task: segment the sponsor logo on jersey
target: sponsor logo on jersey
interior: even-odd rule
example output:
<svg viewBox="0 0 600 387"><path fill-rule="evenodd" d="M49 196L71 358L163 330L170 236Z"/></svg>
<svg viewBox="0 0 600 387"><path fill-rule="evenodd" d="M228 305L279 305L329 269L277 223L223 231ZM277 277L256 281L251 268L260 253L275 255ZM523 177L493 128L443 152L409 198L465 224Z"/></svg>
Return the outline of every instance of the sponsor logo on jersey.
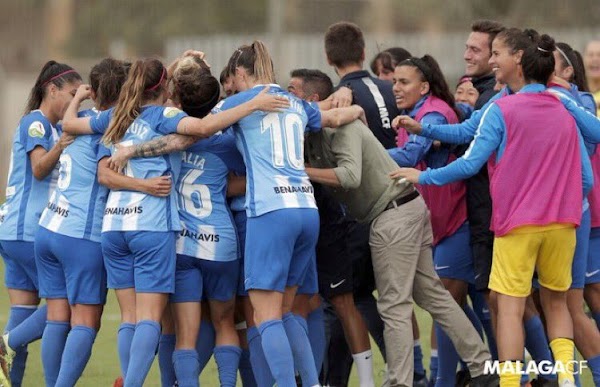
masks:
<svg viewBox="0 0 600 387"><path fill-rule="evenodd" d="M28 133L30 137L39 138L43 138L45 134L45 130L43 125L40 121L36 121L32 123L31 124L28 129Z"/></svg>

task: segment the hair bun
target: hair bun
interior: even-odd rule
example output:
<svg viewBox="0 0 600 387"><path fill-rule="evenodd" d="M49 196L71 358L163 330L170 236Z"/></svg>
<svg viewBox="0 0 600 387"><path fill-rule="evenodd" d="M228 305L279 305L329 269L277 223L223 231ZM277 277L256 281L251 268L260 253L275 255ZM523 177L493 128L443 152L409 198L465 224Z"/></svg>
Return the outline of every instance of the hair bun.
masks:
<svg viewBox="0 0 600 387"><path fill-rule="evenodd" d="M540 35L536 30L532 29L524 29L523 32L523 34L527 36L530 40L531 42L535 43L539 42L540 38Z"/></svg>
<svg viewBox="0 0 600 387"><path fill-rule="evenodd" d="M538 42L538 48L540 52L544 55L552 55L553 52L556 48L555 42L553 38L546 34L542 34Z"/></svg>

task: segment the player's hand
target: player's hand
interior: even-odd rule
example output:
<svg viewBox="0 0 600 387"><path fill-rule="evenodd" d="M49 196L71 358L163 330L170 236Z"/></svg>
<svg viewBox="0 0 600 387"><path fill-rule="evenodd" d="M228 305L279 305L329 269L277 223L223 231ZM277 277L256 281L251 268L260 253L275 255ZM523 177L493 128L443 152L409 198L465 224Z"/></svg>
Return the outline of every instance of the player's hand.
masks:
<svg viewBox="0 0 600 387"><path fill-rule="evenodd" d="M415 184L419 182L419 177L422 171L412 168L400 168L394 171L389 174L390 178L394 180L398 180L398 184L408 181L409 182Z"/></svg>
<svg viewBox="0 0 600 387"><path fill-rule="evenodd" d="M60 149L62 151L75 140L76 136L71 135L64 132L63 132L60 137L56 144Z"/></svg>
<svg viewBox="0 0 600 387"><path fill-rule="evenodd" d="M196 50L188 50L186 51L185 51L182 57L186 57L188 56L195 57L199 59L209 68L211 67L209 63L207 62L205 58L206 56L204 52Z"/></svg>
<svg viewBox="0 0 600 387"><path fill-rule="evenodd" d="M332 98L331 103L332 108L345 107L352 105L353 99L352 91L350 88L343 86L333 93L331 97Z"/></svg>
<svg viewBox="0 0 600 387"><path fill-rule="evenodd" d="M400 115L395 118L392 122L392 126L397 132L401 128L406 129L409 133L414 134L420 134L422 130L422 125L417 121L408 116Z"/></svg>
<svg viewBox="0 0 600 387"><path fill-rule="evenodd" d="M143 188L142 192L146 193L153 196L162 197L170 196L172 184L172 180L171 176L160 176L158 177L150 178L143 180Z"/></svg>
<svg viewBox="0 0 600 387"><path fill-rule="evenodd" d="M133 146L123 146L119 144L115 144L115 151L112 155L108 160L108 167L114 171L120 173L124 169L127 164L129 160L133 155Z"/></svg>
<svg viewBox="0 0 600 387"><path fill-rule="evenodd" d="M270 86L265 86L262 91L251 100L252 104L252 110L255 111L259 110L271 112L278 112L288 107L290 103L288 98L280 95L268 94Z"/></svg>
<svg viewBox="0 0 600 387"><path fill-rule="evenodd" d="M88 84L81 84L78 88L74 97L76 99L79 101L82 101L87 99L90 98L91 94L91 86Z"/></svg>
<svg viewBox="0 0 600 387"><path fill-rule="evenodd" d="M553 74L550 78L548 82L548 84L552 84L550 83L556 84L564 88L569 89L570 89L571 86L570 86L569 82Z"/></svg>

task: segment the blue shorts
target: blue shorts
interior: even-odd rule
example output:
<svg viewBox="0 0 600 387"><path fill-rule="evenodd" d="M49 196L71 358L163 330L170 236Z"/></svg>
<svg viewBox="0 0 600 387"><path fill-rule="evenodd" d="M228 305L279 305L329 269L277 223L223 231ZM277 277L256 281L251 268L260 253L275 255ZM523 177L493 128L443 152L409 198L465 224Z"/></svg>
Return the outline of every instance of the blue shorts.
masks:
<svg viewBox="0 0 600 387"><path fill-rule="evenodd" d="M70 237L50 231L41 226L37 229L35 244L35 252L39 281L39 297L50 299L68 299L69 305L81 304L98 305L105 304L107 291L106 282L106 276L100 243L87 240Z"/></svg>
<svg viewBox="0 0 600 387"><path fill-rule="evenodd" d="M236 294L238 284L240 260L223 262L211 261L178 254L177 258L175 278L175 291L170 298L170 302L174 303L193 302L199 302L204 299L221 301L223 302L231 300Z"/></svg>
<svg viewBox="0 0 600 387"><path fill-rule="evenodd" d="M475 278L472 251L470 244L470 233L468 223L464 222L455 233L441 240L434 248L433 253L434 267L437 273L440 278L457 279L471 284L475 284Z"/></svg>
<svg viewBox="0 0 600 387"><path fill-rule="evenodd" d="M591 214L588 208L582 215L580 226L576 230L576 246L572 266L572 281L570 289L583 289L586 282L586 271L588 260L591 225Z"/></svg>
<svg viewBox="0 0 600 387"><path fill-rule="evenodd" d="M108 288L116 289L134 288L137 293L173 293L175 289L175 271L176 257L175 248L176 232L124 231L110 231L102 233L102 248L107 275Z"/></svg>
<svg viewBox="0 0 600 387"><path fill-rule="evenodd" d="M590 235L587 267L585 275L585 283L588 284L600 283L600 227L596 227L591 229Z"/></svg>
<svg viewBox="0 0 600 387"><path fill-rule="evenodd" d="M242 296L248 296L248 293L244 285L245 276L244 265L244 258L245 246L246 232L247 216L245 211L237 211L233 213L238 239L240 255L240 262L239 277L238 284L237 295Z"/></svg>
<svg viewBox="0 0 600 387"><path fill-rule="evenodd" d="M38 279L37 270L35 262L34 242L18 241L0 241L0 255L3 257L5 265L5 284L7 288L36 292L38 291Z"/></svg>
<svg viewBox="0 0 600 387"><path fill-rule="evenodd" d="M257 217L249 217L247 221L247 227L244 264L245 274L245 290L256 289L269 290L283 292L287 286L296 286L302 283L309 267L310 259L314 259L319 230L319 217L317 209L301 208L275 210Z"/></svg>
<svg viewBox="0 0 600 387"><path fill-rule="evenodd" d="M299 287L297 291L298 294L304 294L311 295L319 293L319 286L317 270L316 259L316 254L309 262L309 267L307 271L304 279L302 283Z"/></svg>

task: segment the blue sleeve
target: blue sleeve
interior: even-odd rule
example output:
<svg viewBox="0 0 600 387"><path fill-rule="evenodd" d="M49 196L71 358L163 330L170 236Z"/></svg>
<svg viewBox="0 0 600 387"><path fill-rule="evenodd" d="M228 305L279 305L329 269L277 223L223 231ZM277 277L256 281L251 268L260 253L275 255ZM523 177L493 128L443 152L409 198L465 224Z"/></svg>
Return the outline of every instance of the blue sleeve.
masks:
<svg viewBox="0 0 600 387"><path fill-rule="evenodd" d="M460 102L462 103L456 103L456 108L460 111L461 115L461 122L466 120L470 118L474 111L474 109L471 105L464 103Z"/></svg>
<svg viewBox="0 0 600 387"><path fill-rule="evenodd" d="M228 130L221 135L222 139L222 145L218 148L222 149L222 153L221 157L223 161L227 166L229 170L234 172L237 174L245 174L246 170L242 155L241 155L236 146L235 140L235 136L232 131Z"/></svg>
<svg viewBox="0 0 600 387"><path fill-rule="evenodd" d="M582 166L582 173L583 195L584 199L589 193L593 187L594 183L593 172L592 168L591 161L586 148L586 144L582 137L580 133L578 133L580 147L580 151Z"/></svg>
<svg viewBox="0 0 600 387"><path fill-rule="evenodd" d="M432 145L433 140L420 136L414 135L410 135L408 141L401 147L388 149L388 153L397 164L402 167L414 167L422 160L430 149ZM423 124L443 124L447 122L444 116L437 112L433 112L425 115L420 122Z"/></svg>
<svg viewBox="0 0 600 387"><path fill-rule="evenodd" d="M320 110L317 104L313 102L309 102L302 100L308 119L307 126L306 128L308 131L317 132L321 130L322 119Z"/></svg>
<svg viewBox="0 0 600 387"><path fill-rule="evenodd" d="M52 146L52 126L43 116L33 113L23 118L20 126L22 131L26 131L25 135L26 139L24 143L26 153L31 152L35 147L39 146L43 147L48 152Z"/></svg>
<svg viewBox="0 0 600 387"><path fill-rule="evenodd" d="M555 91L548 89L548 92L552 93L559 98L559 99L574 118L579 129L585 141L594 144L600 143L600 121L594 114L587 111L572 100Z"/></svg>
<svg viewBox="0 0 600 387"><path fill-rule="evenodd" d="M442 142L450 144L466 144L471 142L480 123L483 114L495 100L502 97L505 92L501 91L496 94L480 109L473 112L469 119L466 120L459 124L443 125L430 125L432 124L423 125L421 135L429 138L436 139Z"/></svg>
<svg viewBox="0 0 600 387"><path fill-rule="evenodd" d="M97 159L96 157L97 162L106 157L110 157L111 156L111 152L109 148L104 145L105 144L100 143L97 150Z"/></svg>
<svg viewBox="0 0 600 387"><path fill-rule="evenodd" d="M595 115L596 113L596 109L597 109L595 100L592 94L590 93L584 92L580 92L579 95L582 104L585 109L590 113Z"/></svg>
<svg viewBox="0 0 600 387"><path fill-rule="evenodd" d="M427 184L444 185L456 181L462 180L476 174L486 163L494 151L498 150L505 141L505 123L499 108L496 104L491 104L482 115L482 118L473 140L464 155L460 158L442 168L436 169L429 168L420 175L419 180L419 184ZM497 155L500 157L500 150Z"/></svg>
<svg viewBox="0 0 600 387"><path fill-rule="evenodd" d="M157 127L157 131L165 135L172 134L177 132L177 126L181 119L188 116L186 113L179 109L172 107L165 107L160 114L159 123Z"/></svg>
<svg viewBox="0 0 600 387"><path fill-rule="evenodd" d="M91 130L95 133L99 134L103 134L108 128L112 114L113 109L109 109L99 113L95 116L91 117L89 122Z"/></svg>

